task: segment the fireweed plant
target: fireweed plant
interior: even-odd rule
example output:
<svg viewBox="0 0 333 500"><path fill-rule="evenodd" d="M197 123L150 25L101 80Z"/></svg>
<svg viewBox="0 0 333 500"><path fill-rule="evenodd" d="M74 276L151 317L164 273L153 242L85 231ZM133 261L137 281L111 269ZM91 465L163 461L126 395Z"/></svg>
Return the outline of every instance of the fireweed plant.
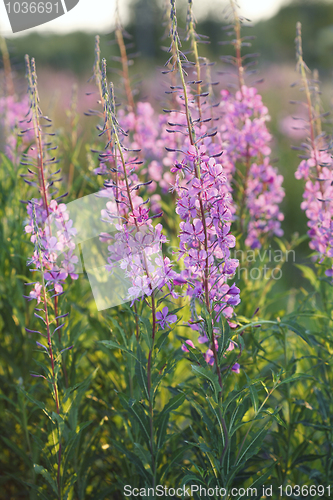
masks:
<svg viewBox="0 0 333 500"><path fill-rule="evenodd" d="M328 115L322 112L319 97L319 88L318 73L314 72L312 80L307 77L308 69L303 59L301 35L301 27L300 22L297 26L296 48L297 52L297 68L300 73L302 88L305 93L306 100L305 104L308 114L306 130L310 133L307 141L300 146L304 154L300 156L302 160L295 174L296 179L305 179L304 200L301 205L307 216L309 229L308 234L310 241L309 246L316 254L322 263L326 258L325 276L333 277L332 263L331 259L333 255L332 246L332 231L333 227L331 217L332 210L331 206L332 186L332 159L329 138L322 128L322 118Z"/></svg>
<svg viewBox="0 0 333 500"><path fill-rule="evenodd" d="M273 497L285 497L279 489L303 484L302 498L327 497L332 480L331 313L332 244L331 225L331 172L330 137L323 132L318 76L310 78L302 55L300 25L296 40L298 68L306 98L308 139L301 146L305 151L295 177L306 181L303 205L309 224L310 247L318 261L318 277L311 266L298 265L315 291L303 290L284 306L265 308L268 291L274 306L272 283L237 274L243 263L234 250L251 251L257 256L275 240L283 252L298 244L282 242L282 177L272 165L268 111L254 83L249 83L253 55L243 53L250 40L240 32L247 27L231 1L231 22L226 28L235 54L223 60L233 65L236 84L217 93L210 61L201 56L201 44L209 40L196 32L193 0L189 0L184 32L178 28L175 0L170 0L166 25L170 38L163 79L169 86L163 113L138 96L132 84L126 35L117 16L115 36L119 51L121 93L109 80L108 69L96 36L93 76L97 91L97 110L88 110L96 121L98 136L87 140L88 168L79 164L81 142L74 95L68 116L72 129L68 137L52 134L50 119L40 111L35 62L26 57L28 98L13 98L7 52L3 49L7 83L3 116L7 127L6 154L1 153L0 231L10 250L0 248L0 334L4 340L1 352L0 437L3 445L0 449L0 498L69 499L136 498L136 488L141 488L140 497L158 498L155 487L202 487L211 493L194 492L193 497L227 498L231 488L253 488L256 498L262 498L262 485L274 487ZM104 208L93 215L105 228L96 239L98 258L103 258L102 281L111 283L120 305L98 312L90 294L86 292L93 270L88 268L80 275L77 227L59 187L62 174L56 166L54 139L59 146L57 153L68 175L64 185L70 187L73 200L89 195L100 200ZM24 235L12 212L20 205L25 208ZM22 187L17 186L15 177L24 168Z"/></svg>
<svg viewBox="0 0 333 500"><path fill-rule="evenodd" d="M206 127L200 100L206 96L203 91L192 97L190 85L195 84L197 92L202 80L186 81L186 69L192 66L182 49L178 31L175 2L171 0L171 46L170 46L172 69L179 72L180 84L177 89L182 107L179 113L184 116L185 126L178 122L179 132L187 135L187 149L182 151L183 159L171 168L176 174L174 189L177 193L176 211L181 218L179 238L179 257L184 259L186 269L181 272L186 295L190 298L191 316L188 326L199 333L198 343L208 344L207 352L202 352L190 339L185 341L182 348L192 362L193 377L188 386L187 397L195 420L203 420L206 424L199 429L194 426L188 436L188 442L197 448L197 461L192 461L192 467L184 469L183 485L189 482L226 490L239 481L238 474L243 474L251 462L267 432L271 422L271 415L264 419L266 402L279 383L279 377L275 378L271 390L266 389L266 394L260 406L256 386L260 385L260 380L253 380L240 390L235 389L229 399L224 393L230 374L239 373L241 367L236 359L240 357L244 344L241 333L243 328L237 330L237 338L231 331L237 327L233 310L240 302L240 290L234 283L230 286L227 282L235 273L239 261L230 258L230 250L235 244L235 239L230 233L232 218L232 199L227 187L227 178L223 166L223 160L216 161L220 154L210 156L203 141L215 136ZM192 2L189 2L188 25L193 54L197 54L196 37L193 25ZM202 392L196 393L192 384L197 376L205 381ZM252 476L252 485L261 485L269 475L268 470L259 477ZM247 411L253 412L251 420L243 419ZM201 474L203 464L205 464L205 475ZM234 348L241 349L237 356ZM197 73L199 65L193 64ZM260 426L255 425L264 418Z"/></svg>
<svg viewBox="0 0 333 500"><path fill-rule="evenodd" d="M167 425L170 413L184 401L186 395L180 394L171 399L162 409L155 409L155 402L160 384L173 370L176 362L174 354L160 359L159 353L170 332L169 326L177 322L176 312L180 309L169 310L163 301L169 296L177 298L178 294L173 287L185 282L173 269L169 258L161 255L161 246L166 240L160 224L153 226L152 221L162 214L149 216L149 198L145 202L138 194L139 188L148 185L152 182L140 183L136 170L142 163L138 156L143 152L125 146L128 135L122 128L117 117L113 84L107 82L105 58L100 62L98 38L96 41L95 68L95 79L100 90L102 99L104 122L100 136L107 136L106 150L99 153L99 160L104 166L97 173L107 178L99 195L104 198L111 198L101 216L106 223L115 225L116 231L114 235L107 232L101 234L100 239L108 244L109 258L104 272L112 274L119 264L131 284L123 297L124 302L131 300L135 322L135 329L131 336L125 335L122 326L113 321L121 335L121 343L116 339L101 341L104 348L119 349L127 356L130 393L130 398L125 394L117 394L125 411L120 413L125 422L127 429L133 428L129 435L131 442L130 447L114 439L110 440L113 446L121 452L135 465L134 481L139 474L138 485L154 487L161 482L168 470L162 452L167 440ZM138 438L138 428L144 433Z"/></svg>
<svg viewBox="0 0 333 500"><path fill-rule="evenodd" d="M50 157L47 151L53 149L51 142L46 142L48 134L43 127L49 127L49 119L43 115L39 107L39 99L37 87L37 77L34 58L31 62L27 56L26 61L30 110L26 120L27 126L33 130L35 135L35 146L32 146L30 155L24 155L24 162L28 167L28 174L24 176L24 181L37 188L41 198L34 198L27 203L28 223L25 228L26 233L31 234L31 241L34 245L34 252L28 263L32 265L33 273L40 273L40 280L29 284L34 287L26 298L30 300L36 300L38 306L34 315L39 318L44 325L46 332L26 330L31 333L36 333L46 340L46 344L36 341L37 346L43 349L50 361L50 369L42 363L43 373L33 374L33 376L46 379L52 388L52 394L55 404L56 413L60 418L60 402L58 386L59 365L63 352L55 353L54 334L58 331L58 340L61 348L61 329L65 323L60 324L60 320L68 315L59 315L58 298L63 291L64 280L70 272L74 278L78 277L73 274L74 266L70 261L71 257L70 253L63 269L56 264L56 252L60 244L60 238L50 232L52 224L50 218L51 214L56 218L58 225L64 229L63 239L64 248L70 243L70 222L66 220L65 205L59 207L56 199L52 200L51 196L57 193L53 186L58 179L54 177L59 171L50 173L50 167L55 159ZM57 437L54 453L57 457L56 482L51 475L52 484L57 494L61 496L61 482L62 438L61 434L60 421L54 420L54 424L57 428ZM53 309L52 314L49 307L53 298ZM36 466L37 472L44 471ZM66 375L65 363L62 369Z"/></svg>
<svg viewBox="0 0 333 500"><path fill-rule="evenodd" d="M29 109L23 123L26 127L22 134L28 133L32 130L34 134L34 141L28 153L23 153L21 164L27 167L28 174L21 174L26 184L35 190L33 198L26 202L27 212L25 231L29 236L34 250L28 261L32 277L38 280L25 284L30 287L29 295L25 295L25 299L34 303L33 317L37 318L38 329L26 328L27 335L37 337L36 344L38 351L46 360L34 359L40 371L30 373L33 378L45 380L51 392L51 402L49 397L44 401L38 401L31 391L27 391L21 386L20 391L35 408L41 410L48 421L43 423L48 430L33 435L34 445L32 445L26 428L30 459L33 469L30 481L21 482L31 493L31 498L45 498L44 494L49 490L54 497L61 499L69 497L78 478L87 472L79 463L77 454L82 438L82 433L89 423L78 420L80 400L92 376L73 387L68 386L71 380L68 369L73 367L67 354L75 347L69 343L77 333L73 323L73 334L68 332L66 305L61 303L67 279L78 280L76 269L78 262L74 239L76 232L62 199L67 195L58 195L57 183L61 181L59 177L61 170L53 168L57 162L53 155L57 147L52 145L51 141L54 134L49 130L51 120L42 114L39 102L35 61L26 56L26 74L28 82ZM85 484L83 479L78 490L82 492ZM52 436L52 440L44 442L45 435ZM41 475L44 481L43 486L36 475ZM28 427L29 415L25 418Z"/></svg>
<svg viewBox="0 0 333 500"><path fill-rule="evenodd" d="M200 56L200 44L208 42L205 36L196 33L192 2L188 3L185 43L188 42L185 53L192 54L192 61L187 63L191 78L188 82L189 107L195 114L192 125L194 133L202 139L200 143L202 152L210 157L219 158L223 151L223 167L227 182L223 186L223 191L229 192L233 199L229 208L231 212L236 242L231 254L241 260L236 272L236 278L246 290L257 296L257 305L260 309L265 306L264 298L276 281L273 271L278 275L286 257L298 243L297 239L290 244L283 245L281 238L282 234L281 223L283 216L279 206L284 196L282 185L283 178L270 163L269 157L271 153L270 144L272 137L268 131L266 123L270 118L256 87L246 85L246 80L251 78L253 64L256 54L242 54L242 48L250 46L249 39L254 37L240 35L243 20L239 17L235 3L231 3L229 21L233 23L225 27L232 40L221 43L231 45L235 51L235 56L226 56L222 58L225 63L231 64L233 71L227 72L232 90L221 90L219 99L214 95L213 88L219 83L212 81L210 73L212 63ZM173 166L175 162L181 163L182 141L189 141L182 129L186 124L186 120L174 78L169 92L172 96L172 110L168 110L167 127L162 135L166 144L167 154L163 161L164 165L171 163L170 175L164 174L163 179L174 185L172 179L181 168ZM281 256L279 262L272 271L271 254L272 236L280 236L276 240ZM254 315L256 307L251 310L248 303L242 303L239 308L239 313L249 316ZM171 57L166 66L170 67ZM175 52L172 45L171 53Z"/></svg>
<svg viewBox="0 0 333 500"><path fill-rule="evenodd" d="M331 135L325 131L330 122L326 119L330 112L325 112L321 103L321 95L318 71L311 72L303 58L301 24L297 22L296 31L296 69L301 79L295 83L305 95L303 101L292 101L293 104L306 109L306 117L303 121L307 137L300 146L293 146L293 149L300 151L299 157L301 161L295 173L296 179L305 181L303 197L301 208L305 213L308 220L308 228L309 246L312 251L311 258L316 267L302 265L298 265L304 277L309 281L314 292L305 296L299 311L298 322L303 319L302 323L308 328L307 332L312 336L307 341L309 353L315 362L309 368L316 377L314 382L307 388L306 397L315 394L314 403L315 419L311 422L308 414L300 409L293 409L292 420L303 421L309 430L308 435L316 429L319 431L310 447L321 451L320 462L317 457L312 457L313 467L317 466L318 480L327 485L332 478L332 450L327 440L330 439L332 426L332 396L327 388L331 385L332 374L329 368L331 363L332 329L332 249L332 203L331 199L332 181L332 168ZM304 454L308 450L304 443ZM309 318L304 321L305 313Z"/></svg>

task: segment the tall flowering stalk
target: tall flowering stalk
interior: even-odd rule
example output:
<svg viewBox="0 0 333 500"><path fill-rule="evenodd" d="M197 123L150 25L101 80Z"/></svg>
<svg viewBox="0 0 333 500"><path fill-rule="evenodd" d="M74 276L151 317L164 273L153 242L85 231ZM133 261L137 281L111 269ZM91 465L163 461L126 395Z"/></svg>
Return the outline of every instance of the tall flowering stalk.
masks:
<svg viewBox="0 0 333 500"><path fill-rule="evenodd" d="M220 449L218 460L221 468L230 444L229 434L223 411L222 399L224 386L223 370L239 372L240 364L226 365L224 360L228 352L234 350L235 344L229 340L225 324L235 328L236 324L232 321L233 309L240 301L240 290L235 284L229 285L226 281L233 276L238 265L238 261L230 257L230 248L235 247L235 238L230 232L232 217L232 199L227 186L227 178L222 164L216 162L216 158L211 156L204 143L207 133L202 127L202 109L200 104L201 91L193 106L193 100L189 94L184 66L189 67L190 63L182 51L178 33L175 0L171 0L171 45L170 52L174 46L173 69L178 71L182 85L177 86L182 107L182 113L186 120L185 133L188 139L180 152L184 159L175 163L171 171L177 174L174 188L177 193L176 212L181 219L179 237L179 257L184 259L185 269L180 273L186 292L191 302L191 319L188 326L199 333L199 343L210 344L205 354L196 348L191 340L187 340L182 346L183 352L189 352L191 358L195 363L192 368L196 374L210 380L214 388L218 407L216 415L221 432L223 445ZM189 31L194 57L198 56L191 12L192 2L190 2ZM197 315L196 300L201 304L201 314ZM215 374L210 373L205 366L215 366ZM195 80L194 84L201 90L201 80Z"/></svg>
<svg viewBox="0 0 333 500"><path fill-rule="evenodd" d="M226 351L226 339L222 340L223 317L227 319L231 326L237 326L232 323L233 307L240 302L238 287L227 285L227 279L233 276L238 265L238 261L230 258L230 250L235 244L235 239L230 233L232 216L230 208L231 196L224 188L227 181L222 165L217 163L215 159L206 155L206 147L200 144L204 137L197 138L191 111L185 75L184 65L189 61L180 49L180 41L178 33L175 1L171 0L171 30L170 35L175 48L175 54L173 59L174 69L178 70L181 82L181 96L187 127L187 132L190 145L183 153L182 163L177 162L172 169L176 173L176 182L174 187L178 195L176 211L181 218L179 238L179 255L184 258L185 270L180 274L185 286L187 295L191 298L191 311L192 315L190 326L200 333L199 342L210 344L203 361L195 354L195 359L198 364L205 360L210 365L215 365L219 388L219 402L222 402L223 381L221 367L222 356ZM224 447L220 457L221 464L228 447L228 431L219 405L220 419L224 435ZM183 346L184 352L195 351L194 344L189 339ZM201 316L197 316L195 300L199 300L203 306ZM239 365L234 365L234 370L239 371Z"/></svg>
<svg viewBox="0 0 333 500"><path fill-rule="evenodd" d="M25 182L34 187L39 191L40 198L33 198L27 202L27 213L28 217L25 230L34 246L34 252L28 263L32 267L31 271L40 275L40 280L32 283L33 287L26 299L31 300L36 300L39 307L35 308L35 315L42 323L47 333L25 329L30 333L39 333L46 343L36 342L37 346L41 348L49 358L51 366L51 372L45 366L45 375L33 373L33 377L40 377L49 381L51 386L57 415L60 416L61 410L58 382L60 366L57 366L62 357L63 352L73 347L61 348L61 330L65 323L60 323L68 314L59 315L58 298L63 292L63 286L68 275L76 280L75 265L78 260L74 253L75 245L73 238L75 231L69 218L65 205L52 198L58 191L55 187L55 183L62 179L56 178L60 171L51 172L50 168L55 159L49 156L49 152L55 149L47 139L54 134L45 132L44 128L50 126L50 119L42 115L39 105L35 61L26 56L26 66L30 107L26 122L27 126L33 130L35 142L31 149L31 155L25 155L22 163L28 167L28 174L23 175ZM61 485L62 435L59 425L58 430L58 442L56 446L58 458L57 465L57 484L58 496L62 499ZM64 361L62 367L67 384L67 374ZM59 345L55 345L54 336L57 331Z"/></svg>
<svg viewBox="0 0 333 500"><path fill-rule="evenodd" d="M198 46L198 42L201 41L201 37L196 33L195 28L195 23L193 11L193 1L189 0L188 4L187 21L187 37L190 41L193 54L195 62L196 78L196 87L197 93L196 97L197 101L198 119L200 123L202 118L201 101L202 93L201 82L202 84L201 75L201 68L200 64Z"/></svg>
<svg viewBox="0 0 333 500"><path fill-rule="evenodd" d="M312 79L306 75L310 72L303 59L301 31L301 24L297 23L296 43L297 69L301 76L301 84L306 98L305 105L308 113L307 130L309 135L306 142L302 144L300 148L304 153L300 155L301 161L295 174L296 179L305 179L304 201L300 204L308 219L310 243L310 248L315 251L321 262L327 257L333 258L333 222L332 218L333 208L333 170L332 157L327 135L322 131L321 118L326 115L321 110L319 99L318 72L314 72ZM325 270L326 276L333 277L333 265L331 260L331 267Z"/></svg>
<svg viewBox="0 0 333 500"><path fill-rule="evenodd" d="M242 47L250 45L248 41L252 37L241 37L241 20L238 14L235 2L231 0L231 4L233 16L233 24L230 30L230 35L234 38L229 43L234 46L236 56L227 56L224 60L236 67L236 74L238 81L238 90L234 94L224 88L221 92L221 108L223 115L219 129L223 142L224 158L226 170L233 186L235 185L235 176L237 171L240 178L238 184L239 196L235 195L239 206L236 213L241 233L245 235L245 245L253 249L260 248L268 235L282 236L281 221L285 218L278 207L284 196L284 192L282 188L283 176L271 165L269 156L271 152L270 146L271 136L265 123L270 119L267 108L264 104L256 88L247 86L245 82L246 75L254 71L248 71L254 61L245 62L251 55L242 55Z"/></svg>
<svg viewBox="0 0 333 500"><path fill-rule="evenodd" d="M151 319L147 323L146 318L141 320L145 325L149 338L147 342L148 348L146 396L148 400L149 436L149 446L153 487L156 485L157 465L156 460L157 454L155 438L154 402L155 392L152 381L154 362L153 358L157 331L162 322L175 321L174 316L166 314L165 307L163 313L157 311L156 294L167 284L169 294L177 296L171 286L172 280L176 279L177 275L172 269L170 260L161 256L161 244L167 240L162 232L162 225L158 224L154 227L151 220L157 216L149 217L149 199L145 201L136 194L139 188L147 183L139 183L135 171L136 160L130 157L130 151L123 144L123 139L126 135L117 119L113 84L108 85L106 73L106 62L103 58L101 69L101 79L104 113L105 119L102 134L110 132L112 140L107 143L106 148L115 165L114 172L117 176L117 182L111 177L103 183L105 188L101 193L103 197L109 195L113 199L106 203L106 209L102 212L103 220L114 224L117 232L112 235L106 233L100 236L104 241L108 241L109 258L106 270L112 274L117 267L121 267L130 283L127 295L123 298L124 302L131 300L132 307L139 300L143 300L150 309Z"/></svg>

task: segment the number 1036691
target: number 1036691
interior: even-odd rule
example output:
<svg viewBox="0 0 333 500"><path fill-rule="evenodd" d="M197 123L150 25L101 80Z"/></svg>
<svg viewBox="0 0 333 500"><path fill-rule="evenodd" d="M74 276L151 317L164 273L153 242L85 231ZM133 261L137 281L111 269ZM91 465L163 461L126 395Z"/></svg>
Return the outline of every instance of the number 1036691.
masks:
<svg viewBox="0 0 333 500"><path fill-rule="evenodd" d="M20 13L25 14L41 14L45 13L49 14L54 13L59 13L59 2L50 2L52 1L43 2L41 1L37 2L31 1L33 2L22 1L24 2L13 1L15 2L7 2L6 7L9 14L13 13L18 14Z"/></svg>
<svg viewBox="0 0 333 500"><path fill-rule="evenodd" d="M296 485L292 486L288 485L286 486L279 486L278 488L280 496L291 497L296 497L300 496L304 497L313 496L311 497L331 496L331 486L317 485L302 485L304 486ZM332 491L333 493L333 488Z"/></svg>

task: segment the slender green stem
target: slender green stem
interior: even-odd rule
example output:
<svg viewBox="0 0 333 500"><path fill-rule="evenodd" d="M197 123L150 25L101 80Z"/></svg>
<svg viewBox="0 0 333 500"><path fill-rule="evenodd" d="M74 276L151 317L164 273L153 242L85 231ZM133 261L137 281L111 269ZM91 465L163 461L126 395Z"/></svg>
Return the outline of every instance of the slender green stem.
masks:
<svg viewBox="0 0 333 500"><path fill-rule="evenodd" d="M152 341L148 356L147 373L147 383L149 410L150 432L150 451L152 464L151 464L153 476L153 486L155 489L156 483L156 462L154 442L154 411L153 407L154 399L152 392L152 382L151 377L152 373L152 361L156 331L156 312L155 293L152 287L145 252L143 251L141 255L151 291L152 329ZM119 153L123 169L127 195L136 228L139 229L138 223L136 218L134 215L134 209L128 177L126 169L126 164L116 125L116 119L115 115L113 116L111 109L107 106L108 119L112 127L112 131L115 150ZM114 110L114 102L113 83L110 84L111 96L107 96L106 67L106 63L104 59L102 62L102 71L104 76L104 80L103 84L104 88L103 95L105 102L111 97L111 106Z"/></svg>
<svg viewBox="0 0 333 500"><path fill-rule="evenodd" d="M245 84L244 77L244 70L241 53L242 42L241 37L241 25L238 13L236 4L235 4L234 0L230 0L233 12L234 18L234 29L236 37L234 44L236 52L236 58L238 73L238 78L240 91L242 92L242 88Z"/></svg>
<svg viewBox="0 0 333 500"><path fill-rule="evenodd" d="M156 485L156 462L154 444L154 414L153 405L154 397L152 391L151 373L152 363L152 358L154 347L155 338L156 332L156 309L154 291L153 291L151 296L152 304L152 314L153 318L152 331L152 342L148 357L147 376L147 384L149 400L149 409L150 431L150 448L152 464L153 482L153 489Z"/></svg>
<svg viewBox="0 0 333 500"><path fill-rule="evenodd" d="M115 33L118 46L121 54L122 72L123 79L126 93L127 101L131 111L134 111L135 107L132 90L131 88L128 67L128 59L125 45L123 35L122 28L120 23L119 10L118 2L117 1L116 16L116 28Z"/></svg>
<svg viewBox="0 0 333 500"><path fill-rule="evenodd" d="M40 188L42 192L44 207L46 211L49 219L49 208L48 204L46 183L44 173L43 143L39 118L39 101L37 89L37 79L34 59L31 60L31 68L28 56L26 56L26 61L28 72L28 77L33 100L32 104L33 110L33 123L37 147L37 154L38 168L40 183ZM46 327L47 331L47 338L48 350L51 362L52 378L52 383L54 394L57 414L60 414L59 396L57 382L55 372L55 367L49 316L48 312L46 286L44 276L44 267L43 263L42 252L39 250L39 258L41 277L42 282L43 300ZM60 430L58 427L59 439L58 459L57 482L59 500L62 496L61 491L61 478L60 476L62 448ZM57 300L55 302L55 314L58 315Z"/></svg>
<svg viewBox="0 0 333 500"><path fill-rule="evenodd" d="M285 459L285 467L283 475L283 485L286 485L287 476L289 469L289 459L291 443L292 429L291 405L290 396L290 383L287 383L287 392L288 414L288 422L287 443L287 447ZM288 353L287 336L287 332L284 328L280 328L284 338L283 346L284 352L284 367L286 374L288 369Z"/></svg>
<svg viewBox="0 0 333 500"><path fill-rule="evenodd" d="M57 414L60 415L59 395L58 390L57 381L55 373L55 366L54 359L52 342L52 338L50 330L50 324L48 312L46 286L44 276L44 268L43 264L42 255L39 251L39 259L42 282L43 300L45 319L46 328L47 332L47 338L48 350L51 362L52 379L52 383L54 394ZM61 491L61 479L60 475L62 450L60 430L58 427L59 442L57 478L58 494L60 500L62 496Z"/></svg>
<svg viewBox="0 0 333 500"><path fill-rule="evenodd" d="M198 49L197 36L195 29L195 25L193 16L192 7L192 2L189 2L189 17L188 32L194 57L196 69L197 77L197 104L199 116L199 122L202 118L202 112L200 99L201 93L201 69L200 65Z"/></svg>
<svg viewBox="0 0 333 500"><path fill-rule="evenodd" d="M12 75L10 59L8 50L5 38L1 36L0 37L0 48L2 55L3 63L4 67L5 83L5 88L6 96L13 95L15 94L15 90Z"/></svg>
<svg viewBox="0 0 333 500"><path fill-rule="evenodd" d="M185 112L187 121L189 137L191 145L195 147L198 154L198 149L195 140L195 132L189 107L189 103L183 67L180 54L178 39L176 35L174 40L175 48L175 56L177 59L177 63L184 94L185 108ZM210 311L209 284L208 282L209 278L209 267L208 244L208 235L206 222L204 209L201 194L199 192L198 197L200 209L201 221L203 225L204 233L204 248L206 253L204 277L205 300L208 311ZM195 164L195 175L199 180L201 176L199 160ZM176 19L173 20L174 30L176 33Z"/></svg>

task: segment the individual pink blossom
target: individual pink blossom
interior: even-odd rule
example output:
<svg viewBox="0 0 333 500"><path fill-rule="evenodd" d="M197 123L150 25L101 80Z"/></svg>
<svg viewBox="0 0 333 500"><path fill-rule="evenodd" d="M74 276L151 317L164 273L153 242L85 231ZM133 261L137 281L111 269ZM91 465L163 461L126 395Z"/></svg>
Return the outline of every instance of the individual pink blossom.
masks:
<svg viewBox="0 0 333 500"><path fill-rule="evenodd" d="M33 290L30 291L29 296L29 300L35 299L36 301L37 299L37 304L39 304L41 300L42 286L40 283L36 283Z"/></svg>
<svg viewBox="0 0 333 500"><path fill-rule="evenodd" d="M214 366L214 354L212 349L208 349L205 354L205 360L207 363L208 364L212 366L213 364Z"/></svg>
<svg viewBox="0 0 333 500"><path fill-rule="evenodd" d="M239 363L235 363L232 367L231 370L235 373L239 374L240 372L240 365Z"/></svg>
<svg viewBox="0 0 333 500"><path fill-rule="evenodd" d="M169 327L171 324L176 322L178 317L174 314L169 314L169 311L167 306L165 306L162 310L157 312L156 315L157 320L161 328L162 329L163 329L167 326Z"/></svg>
<svg viewBox="0 0 333 500"><path fill-rule="evenodd" d="M189 349L185 346L187 345L194 349L195 349L195 347L193 343L190 339L186 340L184 344L183 343L181 348L183 352L189 352Z"/></svg>

